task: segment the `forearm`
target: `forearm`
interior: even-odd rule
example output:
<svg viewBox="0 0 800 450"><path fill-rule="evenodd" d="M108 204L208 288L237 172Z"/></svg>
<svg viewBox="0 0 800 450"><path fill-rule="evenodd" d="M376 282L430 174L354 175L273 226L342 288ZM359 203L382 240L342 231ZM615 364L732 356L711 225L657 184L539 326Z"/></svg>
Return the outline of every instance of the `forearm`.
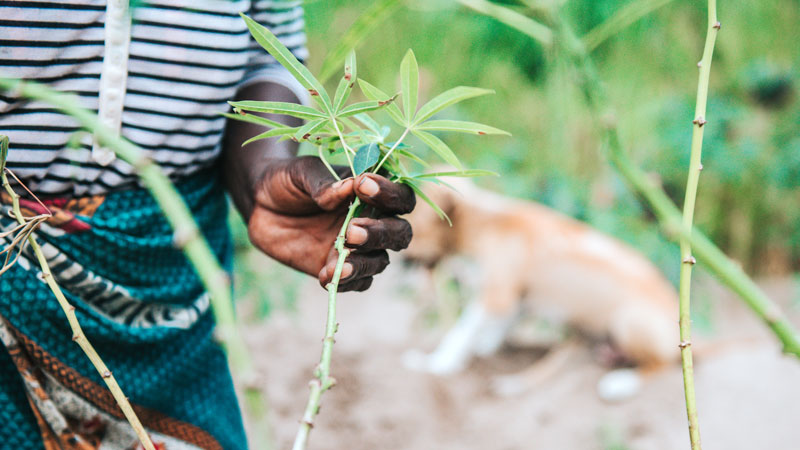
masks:
<svg viewBox="0 0 800 450"><path fill-rule="evenodd" d="M278 138L263 139L242 147L242 143L248 139L265 131L264 127L255 124L229 119L226 124L226 132L223 140L222 157L222 170L223 180L236 207L246 220L250 217L253 206L253 196L256 184L261 180L262 175L272 161L296 157L298 144L290 140L278 142ZM267 100L300 103L290 89L274 83L263 82L251 85L237 92L235 100ZM264 116L291 126L299 126L303 121L291 117L268 114Z"/></svg>

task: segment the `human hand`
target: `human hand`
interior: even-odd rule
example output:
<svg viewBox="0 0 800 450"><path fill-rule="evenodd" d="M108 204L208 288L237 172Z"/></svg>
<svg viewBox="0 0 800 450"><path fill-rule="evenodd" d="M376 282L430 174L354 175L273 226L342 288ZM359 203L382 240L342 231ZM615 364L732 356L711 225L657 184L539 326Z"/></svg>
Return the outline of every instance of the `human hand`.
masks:
<svg viewBox="0 0 800 450"><path fill-rule="evenodd" d="M322 287L331 281L338 255L333 245L343 223L350 203L358 196L367 207L365 216L352 219L347 229L345 245L352 249L343 268L339 291L364 291L371 285L374 275L383 271L389 263L387 250L401 250L407 247L412 237L412 231L408 222L394 215L412 212L416 201L413 191L406 185L394 183L377 174L363 174L355 178L344 178L338 183L317 157L298 157L271 161L255 188L254 207L248 222L248 233L253 244L268 255L289 266L318 278Z"/></svg>

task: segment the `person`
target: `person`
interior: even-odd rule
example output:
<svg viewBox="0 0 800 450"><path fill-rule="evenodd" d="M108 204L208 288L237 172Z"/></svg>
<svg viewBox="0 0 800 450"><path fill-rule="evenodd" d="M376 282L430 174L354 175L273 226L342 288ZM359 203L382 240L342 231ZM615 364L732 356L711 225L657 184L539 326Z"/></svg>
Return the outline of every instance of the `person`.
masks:
<svg viewBox="0 0 800 450"><path fill-rule="evenodd" d="M332 246L348 205L357 196L373 209L372 214L355 219L347 231L347 245L354 249L345 266L340 290L365 290L388 263L387 251L407 247L411 237L410 225L396 215L412 211L416 199L409 188L372 174L336 181L317 158L297 156L297 146L289 141L262 140L242 148L241 142L264 129L219 116L233 99L302 101L308 93L253 41L238 13L243 12L271 29L300 61L306 58L303 12L298 2L247 0L153 0L135 2L127 52L127 67L119 119L121 135L143 149L170 176L218 258L230 271L232 247L227 225L226 191L247 222L250 239L258 248L279 261L318 278L323 286L331 279L336 253ZM131 166L102 152L74 121L46 104L7 92L0 94L0 133L10 136L9 167L54 215L36 233L56 281L64 290L86 334L115 375L159 449L245 449L247 444L225 355L212 337L214 325L207 294L186 258L173 244L173 233L152 197L141 187ZM95 369L71 338L72 332L28 249L0 279L0 440L3 448L30 449L134 448L138 443ZM81 0L0 2L0 75L34 80L75 95L84 107L105 113L101 87L107 67L103 52L117 39L106 23L120 18L108 13L121 1ZM5 231L12 228L7 195L3 197L0 224ZM34 199L23 198L23 210L32 215L43 208ZM14 236L5 236L0 244L5 249ZM258 351L270 351L267 341Z"/></svg>

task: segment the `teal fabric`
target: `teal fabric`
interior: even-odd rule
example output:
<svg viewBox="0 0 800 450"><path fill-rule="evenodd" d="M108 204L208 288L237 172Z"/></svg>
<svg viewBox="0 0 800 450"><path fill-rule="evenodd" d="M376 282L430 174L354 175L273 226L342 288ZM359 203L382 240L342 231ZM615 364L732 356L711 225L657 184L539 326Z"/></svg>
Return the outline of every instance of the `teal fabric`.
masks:
<svg viewBox="0 0 800 450"><path fill-rule="evenodd" d="M114 374L128 397L136 404L157 410L175 419L191 423L209 432L226 449L246 449L246 442L242 422L225 357L220 347L212 338L214 323L210 309L205 310L189 327L157 326L135 326L115 320L97 310L88 300L96 295L84 292L81 297L67 291L67 297L76 307L77 316L87 336ZM78 217L92 227L89 231L64 235L39 233L38 238L58 248L71 261L78 262L88 270L125 289L145 307L157 303L189 307L205 291L185 256L173 246L173 233L154 200L143 188L110 193L92 217ZM37 277L37 271L18 265L0 277L0 313L20 332L35 341L47 352L99 384L103 381L78 346L72 342L69 326L52 293ZM179 182L177 187L219 260L230 271L232 257L232 245L227 225L227 202L215 172L207 171ZM17 371L0 345L0 438L3 448L42 449L37 426L24 395ZM109 287L101 283L97 287L98 292Z"/></svg>

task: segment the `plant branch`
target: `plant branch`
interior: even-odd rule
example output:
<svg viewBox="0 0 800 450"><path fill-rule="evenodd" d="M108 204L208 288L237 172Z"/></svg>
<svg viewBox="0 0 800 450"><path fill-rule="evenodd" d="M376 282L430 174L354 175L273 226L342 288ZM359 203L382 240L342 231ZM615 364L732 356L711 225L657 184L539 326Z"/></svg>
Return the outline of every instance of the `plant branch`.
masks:
<svg viewBox="0 0 800 450"><path fill-rule="evenodd" d="M310 431L314 424L314 418L319 412L321 397L323 393L335 385L336 381L330 374L330 368L335 334L339 328L336 319L336 304L338 288L343 267L349 251L344 245L347 228L361 202L357 197L349 208L347 214L334 244L338 254L337 262L331 282L325 286L328 293L328 307L326 325L326 329L320 361L315 371L315 378L310 383L310 394L293 446L293 450L302 450L306 448Z"/></svg>
<svg viewBox="0 0 800 450"><path fill-rule="evenodd" d="M345 154L352 173L355 178L356 173L350 153L356 154L347 144L344 137L339 128L337 122L336 118L332 116L331 120L334 126L336 132L339 137L342 144L344 150L344 154Z"/></svg>
<svg viewBox="0 0 800 450"><path fill-rule="evenodd" d="M190 211L172 184L156 164L147 158L142 150L118 136L100 123L95 114L79 106L74 96L61 93L38 83L0 77L0 89L13 92L23 97L42 101L52 105L78 121L80 125L93 134L103 146L113 149L119 157L133 166L145 186L156 200L175 232L175 245L183 251L197 272L204 286L210 295L212 307L216 320L216 333L226 351L232 368L244 389L246 406L257 425L259 448L270 447L269 425L263 413L265 404L259 383L259 377L255 371L245 343L236 325L236 319L231 298L230 280L199 231Z"/></svg>
<svg viewBox="0 0 800 450"><path fill-rule="evenodd" d="M482 14L492 17L501 22L527 35L535 40L548 49L553 44L553 33L548 27L526 16L506 7L484 0L457 0L460 4Z"/></svg>
<svg viewBox="0 0 800 450"><path fill-rule="evenodd" d="M702 59L698 64L700 71L698 84L689 169L683 212L682 228L690 235L681 236L680 243L682 264L680 274L679 292L680 304L680 344L687 416L688 417L690 441L692 450L702 449L695 393L692 350L691 345L691 282L692 268L696 261L692 253L690 239L700 172L702 168L701 160L703 139L711 62L719 24L716 17L716 0L708 0L708 30Z"/></svg>
<svg viewBox="0 0 800 450"><path fill-rule="evenodd" d="M399 145L409 132L411 127L407 127L398 139L390 149L386 153L379 163L375 167L372 173L377 173L389 157Z"/></svg>
<svg viewBox="0 0 800 450"><path fill-rule="evenodd" d="M587 51L590 52L594 50L604 42L617 34L640 19L661 7L673 1L674 0L640 0L621 7L612 17L594 28L584 35L582 39Z"/></svg>
<svg viewBox="0 0 800 450"><path fill-rule="evenodd" d="M117 404L132 427L143 446L147 450L156 450L149 436L112 373L86 337L77 319L74 306L69 303L52 275L49 265L38 243L32 233L34 227L25 233L28 242L40 265L42 272L42 277L55 296L67 319L73 334L71 339L78 344L96 369L109 389ZM10 186L7 175L10 170L6 168L6 158L8 147L8 138L0 135L0 144L3 148L0 152L0 177L3 187L10 197L12 202L12 214L18 223L23 226L29 223L21 211L19 202L20 197ZM50 216L45 214L44 219ZM42 222L38 220L36 225Z"/></svg>

